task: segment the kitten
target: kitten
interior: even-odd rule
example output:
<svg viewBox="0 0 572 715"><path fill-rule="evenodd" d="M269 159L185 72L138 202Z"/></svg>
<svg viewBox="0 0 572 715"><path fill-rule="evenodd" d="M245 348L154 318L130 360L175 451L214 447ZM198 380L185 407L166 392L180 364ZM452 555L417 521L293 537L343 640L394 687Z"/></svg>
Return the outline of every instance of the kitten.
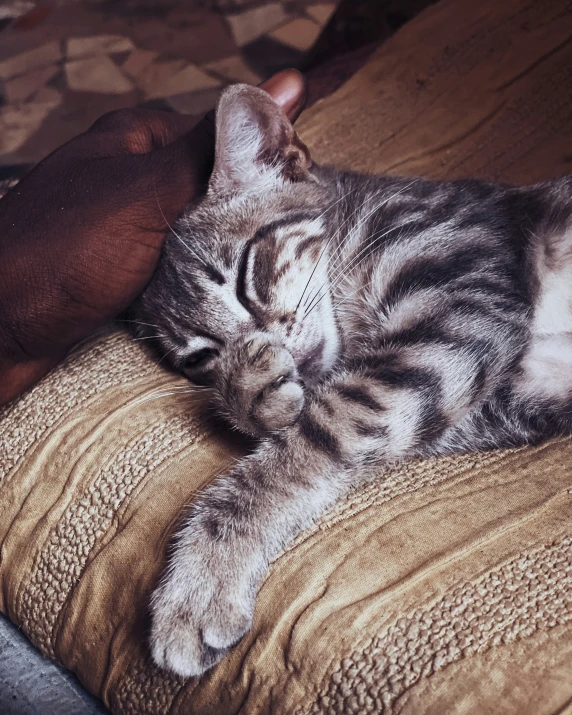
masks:
<svg viewBox="0 0 572 715"><path fill-rule="evenodd" d="M572 178L519 188L473 180L444 182L382 176L365 176L315 165L284 114L264 91L238 84L224 91L217 107L215 164L207 194L190 207L167 239L158 270L136 308L142 321L159 327L159 348L191 381L212 386L219 410L234 427L259 439L259 448L201 494L179 535L167 573L153 597L152 654L157 663L183 676L199 675L216 663L250 626L257 589L267 567L292 538L381 465L401 458L520 445L571 432L572 356Z"/></svg>

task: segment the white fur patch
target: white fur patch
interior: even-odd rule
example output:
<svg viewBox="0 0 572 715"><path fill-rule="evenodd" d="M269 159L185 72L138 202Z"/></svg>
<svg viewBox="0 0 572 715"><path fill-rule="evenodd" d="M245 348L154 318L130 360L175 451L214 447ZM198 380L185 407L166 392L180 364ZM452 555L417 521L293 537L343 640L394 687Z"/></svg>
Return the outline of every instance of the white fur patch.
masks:
<svg viewBox="0 0 572 715"><path fill-rule="evenodd" d="M523 396L567 400L572 394L572 334L560 334L536 336L533 341L521 364L523 372L515 386L516 392Z"/></svg>
<svg viewBox="0 0 572 715"><path fill-rule="evenodd" d="M536 263L537 274L540 282L540 297L535 307L532 325L532 332L539 334L550 334L562 332L572 332L572 229L557 237L547 239L552 256L547 256L543 245L538 249Z"/></svg>

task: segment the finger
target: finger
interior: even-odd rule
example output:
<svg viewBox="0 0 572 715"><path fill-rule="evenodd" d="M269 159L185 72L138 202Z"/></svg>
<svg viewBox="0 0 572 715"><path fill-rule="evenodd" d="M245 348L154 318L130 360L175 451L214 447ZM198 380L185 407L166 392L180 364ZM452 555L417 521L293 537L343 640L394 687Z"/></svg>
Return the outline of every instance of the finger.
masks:
<svg viewBox="0 0 572 715"><path fill-rule="evenodd" d="M137 159L142 162L139 174L142 180L148 183L154 195L149 207L158 208L164 220L169 223L177 217L192 198L205 187L212 169L214 158L214 127L210 126L208 118L197 123L193 129L161 149L149 153Z"/></svg>
<svg viewBox="0 0 572 715"><path fill-rule="evenodd" d="M292 69L287 69L276 74L259 86L266 91L283 110L292 122L296 120L302 110L306 100L307 92L306 82L303 76L299 71Z"/></svg>
<svg viewBox="0 0 572 715"><path fill-rule="evenodd" d="M143 154L167 145L189 132L197 123L196 117L166 111L140 108L132 108L109 112L98 119L84 135L93 141L97 141L98 154L116 155L124 153L135 154Z"/></svg>
<svg viewBox="0 0 572 715"><path fill-rule="evenodd" d="M20 362L11 362L9 359L4 361L0 367L0 406L6 404L35 384L62 360L66 352L61 354Z"/></svg>

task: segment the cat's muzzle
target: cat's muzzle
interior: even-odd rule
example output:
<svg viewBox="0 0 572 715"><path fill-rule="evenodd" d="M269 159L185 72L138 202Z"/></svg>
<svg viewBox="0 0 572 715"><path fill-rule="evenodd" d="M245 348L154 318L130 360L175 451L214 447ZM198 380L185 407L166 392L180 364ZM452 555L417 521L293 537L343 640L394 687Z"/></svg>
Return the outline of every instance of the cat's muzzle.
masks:
<svg viewBox="0 0 572 715"><path fill-rule="evenodd" d="M232 424L245 433L259 437L292 425L300 415L304 402L304 390L293 358L290 352L270 334L260 332L249 335L246 339L232 345L225 351L220 381L217 387L220 406Z"/></svg>

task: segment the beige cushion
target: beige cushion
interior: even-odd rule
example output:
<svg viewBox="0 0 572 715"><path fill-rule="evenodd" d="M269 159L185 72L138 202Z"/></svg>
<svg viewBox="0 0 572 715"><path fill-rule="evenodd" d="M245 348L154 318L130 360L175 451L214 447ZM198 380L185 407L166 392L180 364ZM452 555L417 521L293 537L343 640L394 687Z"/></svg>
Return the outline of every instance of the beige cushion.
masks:
<svg viewBox="0 0 572 715"><path fill-rule="evenodd" d="M165 562L169 541L196 492L223 470L249 446L209 421L208 401L200 392L184 396L171 388L185 383L148 357L143 345L112 329L83 345L35 388L0 413L0 607L43 652L77 673L82 683L118 713L195 714L268 713L306 715L322 713L517 713L521 715L564 712L572 697L572 501L572 443L566 438L540 447L409 463L387 471L339 505L275 562L261 588L252 631L220 665L202 679L184 682L153 667L147 649L149 596ZM300 132L320 160L355 168L443 176L479 175L526 181L566 172L572 127L572 46L565 42L572 32L572 19L565 0L463 3L445 0L418 17L381 48L350 82L304 115Z"/></svg>

